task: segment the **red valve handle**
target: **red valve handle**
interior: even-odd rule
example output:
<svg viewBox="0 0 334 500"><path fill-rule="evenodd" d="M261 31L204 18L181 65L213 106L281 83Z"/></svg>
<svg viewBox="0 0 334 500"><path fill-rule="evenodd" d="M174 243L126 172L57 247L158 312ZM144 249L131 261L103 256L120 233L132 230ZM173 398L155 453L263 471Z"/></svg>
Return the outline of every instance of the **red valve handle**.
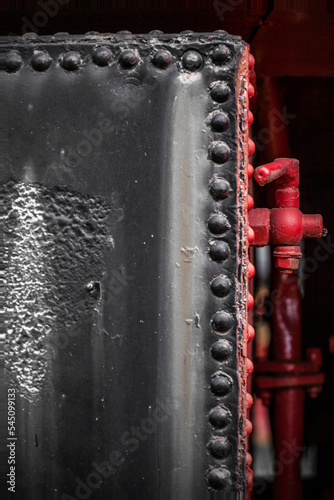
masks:
<svg viewBox="0 0 334 500"><path fill-rule="evenodd" d="M262 186L275 180L279 183L283 184L290 187L297 187L299 184L299 161L295 159L285 158L279 158L274 160L274 162L260 166L255 169L254 176L258 184Z"/></svg>
<svg viewBox="0 0 334 500"><path fill-rule="evenodd" d="M290 273L299 267L299 260L302 255L298 245L303 238L314 238L321 237L323 233L323 223L321 215L303 215L299 209L299 160L280 157L273 162L256 168L254 175L256 181L262 186L275 180L278 185L275 193L276 207L270 210L265 208L249 210L249 223L254 232L253 246L275 245L273 253L275 264L282 272Z"/></svg>

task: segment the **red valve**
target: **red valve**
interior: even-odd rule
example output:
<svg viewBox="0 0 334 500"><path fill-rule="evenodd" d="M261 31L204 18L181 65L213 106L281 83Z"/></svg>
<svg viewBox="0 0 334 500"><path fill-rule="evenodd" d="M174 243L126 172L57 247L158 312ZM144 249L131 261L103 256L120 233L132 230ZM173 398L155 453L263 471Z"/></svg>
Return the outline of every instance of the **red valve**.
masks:
<svg viewBox="0 0 334 500"><path fill-rule="evenodd" d="M254 231L254 239L250 245L255 246L264 246L269 244L276 245L273 254L275 261L275 265L281 272L290 273L299 267L299 260L302 255L298 245L303 238L314 238L321 237L323 233L323 223L321 215L303 215L299 209L299 160L280 157L273 162L256 168L254 175L256 181L262 186L275 180L277 185L275 195L276 207L272 209L261 208L249 210L249 223Z"/></svg>

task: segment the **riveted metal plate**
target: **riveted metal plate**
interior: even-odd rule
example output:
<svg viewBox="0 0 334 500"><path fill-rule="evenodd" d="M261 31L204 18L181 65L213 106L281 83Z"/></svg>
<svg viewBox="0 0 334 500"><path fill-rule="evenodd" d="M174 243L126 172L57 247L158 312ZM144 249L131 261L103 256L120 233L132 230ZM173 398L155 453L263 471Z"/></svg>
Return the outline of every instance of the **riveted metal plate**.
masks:
<svg viewBox="0 0 334 500"><path fill-rule="evenodd" d="M199 498L245 498L246 486L245 375L246 271L247 121L248 47L239 39L218 31L212 34L152 35L134 36L128 34L13 38L1 40L1 86L3 90L5 125L2 137L4 146L5 278L6 379L8 388L16 389L16 488L26 499L47 498L138 498Z"/></svg>

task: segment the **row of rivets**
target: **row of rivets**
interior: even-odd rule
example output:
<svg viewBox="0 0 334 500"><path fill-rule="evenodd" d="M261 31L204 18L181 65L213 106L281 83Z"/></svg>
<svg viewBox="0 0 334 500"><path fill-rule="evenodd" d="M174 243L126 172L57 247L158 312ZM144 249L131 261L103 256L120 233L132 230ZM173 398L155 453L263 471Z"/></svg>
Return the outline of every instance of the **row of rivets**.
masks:
<svg viewBox="0 0 334 500"><path fill-rule="evenodd" d="M213 467L207 474L207 481L210 487L216 490L222 490L229 484L230 476L225 467ZM208 450L215 459L225 459L231 451L231 446L226 437L217 436L212 438L208 445ZM232 379L222 372L216 372L212 377L211 388L215 395L220 396L228 394L232 387ZM211 351L213 358L220 362L226 361L232 351L232 346L226 339L220 339L213 344ZM225 416L230 413L226 407L217 407L210 411L209 420L212 426L225 428L228 424L230 419ZM223 103L230 97L228 86L222 82L217 82L211 86L211 96L216 102ZM212 320L212 326L215 331L221 333L228 331L231 320L223 311L217 311ZM211 283L211 289L216 296L224 298L228 293L229 287L226 277L218 276ZM209 158L219 164L224 163L227 154L221 143L216 143L209 149ZM219 215L210 217L208 224L210 231L214 234L222 234L225 230L225 224ZM253 478L253 473L251 469L252 457L248 452L246 459L247 475L247 487L251 489ZM210 193L217 202L225 197L220 195L212 187L214 183L226 181L221 178L214 180L210 186ZM254 328L248 323L247 334L247 343L254 339ZM253 362L246 357L245 365L248 376L253 370ZM251 279L255 272L254 266L248 261L247 278ZM255 143L248 139L248 155L251 156L255 150ZM227 127L223 124L216 127L212 118L211 128L215 131L224 131ZM251 309L254 303L254 299L248 292L247 303L247 310ZM252 396L246 392L246 408L250 408L253 402ZM246 418L246 432L247 436L252 432L252 423ZM249 244L254 238L254 231L248 227L247 236ZM255 200L248 194L247 206L249 211L253 206ZM254 57L249 55L249 71L254 71ZM249 83L248 90L248 98L254 97L254 87ZM254 170L252 166L248 164L248 179L252 176ZM248 116L248 126L252 123L254 118L250 110ZM219 253L216 246L215 257Z"/></svg>
<svg viewBox="0 0 334 500"><path fill-rule="evenodd" d="M195 72L202 68L204 63L202 54L195 50L188 50L182 56L181 61L183 68L190 72ZM136 66L140 60L140 56L136 49L125 49L120 54L118 60L122 68L126 69L130 69ZM69 51L60 57L61 66L68 71L75 71L81 66L82 62L80 54L75 51ZM102 67L109 65L113 58L112 51L107 47L100 46L94 49L92 54L92 58L95 64ZM52 63L52 59L46 51L35 52L31 59L31 65L37 71L44 71L48 69ZM167 69L174 60L170 52L166 50L159 50L152 55L152 63L159 69ZM222 45L214 49L212 56L213 63L217 65L222 65L228 63L232 56L230 49L226 46ZM222 82L217 82L211 91L212 98L218 102L223 102L228 99L231 90ZM19 70L23 63L21 56L17 52L13 52L7 55L6 62L6 70L9 72L15 72Z"/></svg>
<svg viewBox="0 0 334 500"><path fill-rule="evenodd" d="M75 71L79 69L82 63L81 55L75 51L69 51L60 56L60 65L66 70L71 71ZM31 66L37 71L46 71L50 66L52 62L52 59L47 52L43 51L37 52L31 57ZM130 69L137 65L140 60L139 54L134 50L124 50L119 57L119 64L125 69ZM112 58L112 54L109 48L101 47L93 51L92 59L98 66L107 66ZM10 72L15 72L19 70L23 63L21 56L18 54L13 52L8 55L6 59L6 69Z"/></svg>
<svg viewBox="0 0 334 500"><path fill-rule="evenodd" d="M253 472L251 468L252 460L252 456L247 452L246 462L247 478L247 487L249 491L252 487L253 479ZM255 332L253 327L249 324L247 325L246 342L253 340ZM253 265L250 261L248 261L247 272L247 279L249 280L255 275L255 269ZM253 372L254 367L252 361L246 357L245 364L246 373L249 375ZM249 54L248 62L249 76L254 70L254 65L255 61L253 56ZM250 139L248 139L248 156L251 156L255 151L255 143ZM252 424L249 419L246 418L245 427L247 438L252 431ZM248 227L247 232L248 245L254 240L254 232L251 227ZM250 310L254 304L254 297L248 292L247 301L247 310ZM246 395L246 401L247 411L253 403L253 398L248 392ZM253 85L249 83L248 86L248 98L253 98L255 91ZM247 207L248 211L254 206L254 199L248 194ZM254 119L253 114L248 109L248 127L252 124ZM253 176L254 169L252 165L248 164L248 177L249 179Z"/></svg>
<svg viewBox="0 0 334 500"><path fill-rule="evenodd" d="M233 386L233 379L220 369L211 376L211 391L215 397L224 397L231 393ZM212 437L207 446L208 451L214 459L224 460L232 453L232 447L227 437L219 435ZM207 472L207 483L213 490L221 490L230 484L230 474L225 467L214 467ZM209 422L214 428L225 430L229 425L232 419L232 415L229 409L223 405L218 405L209 412ZM211 357L219 363L227 363L233 353L233 346L226 338L220 338L211 345ZM230 157L230 150L227 144L220 140L214 140L208 148L208 159L218 165L226 163ZM226 179L220 175L215 175L209 186L209 191L213 199L218 202L228 198L231 190L230 185ZM217 238L223 236L231 227L225 215L220 212L216 212L210 216L207 222L209 231ZM228 313L222 310L217 310L213 316L211 322L212 330L219 335L224 335L230 330L233 324L233 317ZM229 245L224 241L217 239L209 240L209 255L213 261L221 263L227 259L230 253ZM231 90L225 81L215 81L209 87L210 96L215 103L224 104L231 96ZM213 132L220 133L227 131L230 123L227 114L221 110L215 110L209 117L208 124ZM231 292L231 283L227 276L222 274L213 278L210 284L212 293L217 297L222 299ZM219 46L213 50L212 58L218 64L225 64L231 56L230 50L223 46Z"/></svg>

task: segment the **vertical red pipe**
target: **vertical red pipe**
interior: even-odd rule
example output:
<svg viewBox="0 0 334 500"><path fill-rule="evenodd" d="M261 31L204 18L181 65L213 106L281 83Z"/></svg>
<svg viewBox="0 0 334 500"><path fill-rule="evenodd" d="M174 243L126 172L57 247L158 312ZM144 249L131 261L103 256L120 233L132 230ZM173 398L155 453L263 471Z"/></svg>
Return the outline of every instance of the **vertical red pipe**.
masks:
<svg viewBox="0 0 334 500"><path fill-rule="evenodd" d="M304 393L303 389L283 389L275 391L273 399L274 413L273 431L275 443L275 465L276 475L274 485L274 500L301 500L303 495L299 467L303 433L303 405ZM272 283L272 288L274 308L272 319L272 354L274 360L286 361L291 360L297 361L301 359L301 300L297 273L287 274L282 274L272 267L273 278ZM288 137L287 124L283 123L277 124L277 113L284 109L278 82L275 78L264 78L259 83L256 97L258 106L256 114L260 132L269 129L271 133L271 139L268 143L257 149L257 164L263 164L270 162L279 157L291 157ZM273 207L275 203L274 192L277 186L273 183L265 187L268 196L266 207Z"/></svg>
<svg viewBox="0 0 334 500"><path fill-rule="evenodd" d="M277 389L274 399L275 472L274 493L274 500L301 500L303 496L302 489L302 482L300 476L300 461L303 433L304 392L303 388ZM274 307L272 329L273 360L284 361L301 361L301 302L297 273L283 274L275 270L273 284L276 297Z"/></svg>

